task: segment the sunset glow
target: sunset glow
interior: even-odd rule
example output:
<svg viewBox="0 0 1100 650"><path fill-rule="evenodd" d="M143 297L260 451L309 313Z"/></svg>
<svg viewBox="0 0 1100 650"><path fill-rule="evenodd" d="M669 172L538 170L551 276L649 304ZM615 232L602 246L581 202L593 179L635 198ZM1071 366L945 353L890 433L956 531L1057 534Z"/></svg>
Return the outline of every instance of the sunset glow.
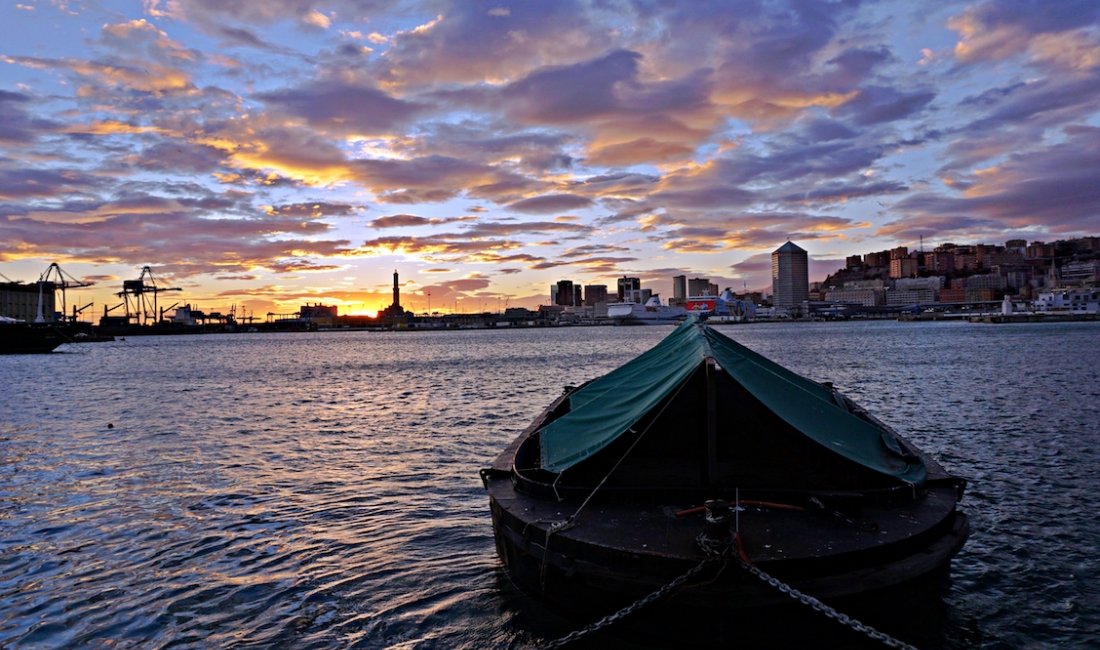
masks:
<svg viewBox="0 0 1100 650"><path fill-rule="evenodd" d="M0 274L31 282L53 261L96 286L81 290L80 301L104 304L146 265L197 307L288 313L306 302L338 305L342 314L372 314L390 303L391 272L399 269L406 308L447 312L546 303L550 285L560 279L612 285L620 275L634 275L667 299L673 275L707 276L722 287L768 287L768 253L790 238L810 252L812 281L843 264L844 256L902 245L1050 240L1100 233L1100 4L1090 0L1025 5L1009 2L695 2L658 5L630 2L419 2L146 0L138 2L4 4L0 18Z"/></svg>

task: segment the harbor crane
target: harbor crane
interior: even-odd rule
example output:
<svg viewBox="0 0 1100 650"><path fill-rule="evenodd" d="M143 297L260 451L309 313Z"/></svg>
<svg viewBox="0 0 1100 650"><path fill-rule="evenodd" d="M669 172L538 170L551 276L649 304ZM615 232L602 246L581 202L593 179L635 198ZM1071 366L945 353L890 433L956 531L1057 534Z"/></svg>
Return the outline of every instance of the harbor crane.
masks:
<svg viewBox="0 0 1100 650"><path fill-rule="evenodd" d="M119 298L123 298L127 320L140 325L145 325L157 318L157 295L162 292L169 291L182 291L182 288L174 287L162 287L158 285L150 267L144 266L138 279L134 280L127 280L123 282L123 291L116 294Z"/></svg>
<svg viewBox="0 0 1100 650"><path fill-rule="evenodd" d="M78 308L74 303L72 310L72 314L70 322L76 323L79 315L81 314L90 307L92 307L94 303L90 303Z"/></svg>
<svg viewBox="0 0 1100 650"><path fill-rule="evenodd" d="M58 312L62 321L66 320L66 289L71 288L91 287L94 283L77 280L63 270L55 261L42 274L37 282L39 291L37 311L35 322L40 323L48 322L44 313L44 294L45 290L54 291L60 289L61 295L60 309ZM76 321L76 308L74 304L74 312L73 321Z"/></svg>

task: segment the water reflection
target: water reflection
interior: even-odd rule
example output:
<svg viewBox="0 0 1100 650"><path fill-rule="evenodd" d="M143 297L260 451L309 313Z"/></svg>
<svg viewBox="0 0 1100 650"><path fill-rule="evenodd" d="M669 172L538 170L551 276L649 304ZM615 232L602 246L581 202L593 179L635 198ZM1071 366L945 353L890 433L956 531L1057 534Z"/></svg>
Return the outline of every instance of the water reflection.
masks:
<svg viewBox="0 0 1100 650"><path fill-rule="evenodd" d="M554 617L502 579L494 552L486 502L477 474L561 388L608 371L661 339L666 328L582 328L499 332L355 333L139 338L41 357L0 358L0 375L9 378L0 407L0 632L0 645L67 646L82 644L227 645L240 642L308 647L474 647L522 645L568 632L574 624ZM1094 325L977 327L958 324L764 325L727 329L735 338L783 364L838 386L972 482L965 504L975 533L955 564L944 627L946 647L1082 644L1100 634L1096 603L1097 496L1090 476L1097 464L1100 379Z"/></svg>

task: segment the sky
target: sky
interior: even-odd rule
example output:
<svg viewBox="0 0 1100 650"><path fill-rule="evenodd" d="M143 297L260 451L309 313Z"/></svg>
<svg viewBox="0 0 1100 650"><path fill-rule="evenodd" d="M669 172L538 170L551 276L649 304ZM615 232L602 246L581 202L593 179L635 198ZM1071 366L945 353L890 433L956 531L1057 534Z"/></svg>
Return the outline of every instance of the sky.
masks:
<svg viewBox="0 0 1100 650"><path fill-rule="evenodd" d="M402 305L417 311L465 312L548 303L549 286L560 279L611 287L624 274L670 298L672 276L706 277L733 290L770 288L770 253L789 239L810 252L812 281L842 266L844 257L899 246L1050 240L1100 234L1100 1L968 2L558 0L547 2L146 0L142 2L0 1L0 275L32 282L54 261L70 276L96 283L69 296L69 303L115 304L122 284L149 266L159 286L183 289L169 296L201 309L288 314L303 304L337 304L341 314L371 313L391 303L392 271L401 272Z"/></svg>

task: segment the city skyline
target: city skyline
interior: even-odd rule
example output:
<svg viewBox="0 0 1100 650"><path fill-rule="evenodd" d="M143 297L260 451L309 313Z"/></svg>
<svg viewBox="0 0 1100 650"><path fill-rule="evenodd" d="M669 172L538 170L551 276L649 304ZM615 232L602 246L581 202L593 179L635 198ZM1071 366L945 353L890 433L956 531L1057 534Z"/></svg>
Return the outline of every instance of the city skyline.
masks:
<svg viewBox="0 0 1100 650"><path fill-rule="evenodd" d="M390 272L399 268L406 308L448 310L495 303L532 307L546 302L546 288L564 277L586 286L632 276L668 299L674 275L710 278L723 288L770 288L770 253L790 239L809 252L809 280L820 281L854 254L903 246L1068 239L1100 233L1100 102L1100 5L1092 3L947 2L930 8L902 3L701 3L663 8L633 3L362 3L295 0L256 4L145 0L97 5L12 3L0 11L0 248L0 274L31 282L52 262L97 285L79 294L99 307L146 266L200 307L242 306L260 314L320 302L339 306L341 313L372 313L391 303Z"/></svg>

